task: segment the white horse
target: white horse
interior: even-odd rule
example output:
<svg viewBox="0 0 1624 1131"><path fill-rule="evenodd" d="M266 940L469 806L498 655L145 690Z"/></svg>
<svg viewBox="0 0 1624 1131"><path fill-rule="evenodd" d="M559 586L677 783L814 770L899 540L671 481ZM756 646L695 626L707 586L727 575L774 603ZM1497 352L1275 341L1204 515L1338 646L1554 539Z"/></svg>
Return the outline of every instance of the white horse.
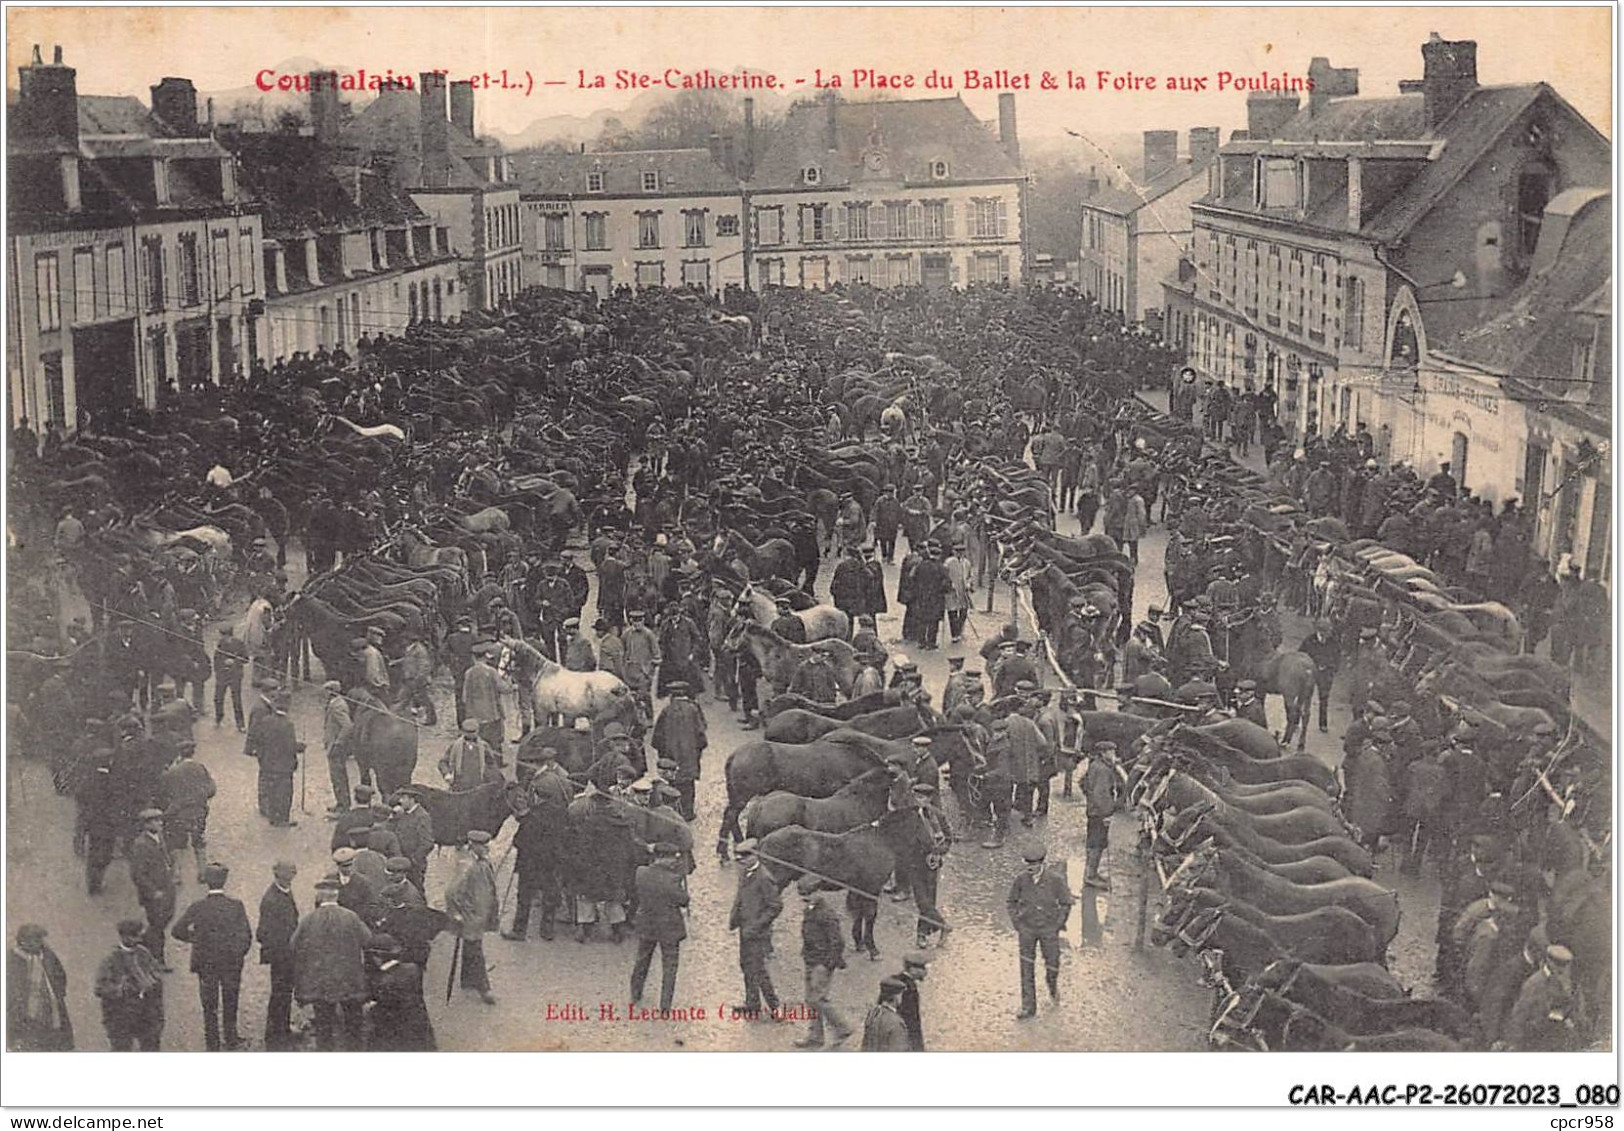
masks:
<svg viewBox="0 0 1624 1131"><path fill-rule="evenodd" d="M503 651L498 664L499 670L506 666L516 668L516 682L528 683L537 719L558 716L568 719L586 717L595 719L618 705L618 696L629 695L629 689L619 677L608 671L577 672L566 669L524 641L502 637Z"/></svg>

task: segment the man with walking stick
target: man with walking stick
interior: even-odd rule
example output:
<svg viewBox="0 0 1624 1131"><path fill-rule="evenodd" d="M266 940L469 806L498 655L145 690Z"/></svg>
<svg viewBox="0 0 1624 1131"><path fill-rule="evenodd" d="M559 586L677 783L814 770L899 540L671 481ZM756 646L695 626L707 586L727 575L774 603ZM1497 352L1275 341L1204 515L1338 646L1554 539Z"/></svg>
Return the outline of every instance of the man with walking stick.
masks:
<svg viewBox="0 0 1624 1131"><path fill-rule="evenodd" d="M484 933L500 930L500 909L494 869L489 859L490 832L474 828L467 835L467 847L459 853L461 858L445 893L445 909L457 934L456 951L460 953L461 984L465 990L475 990L486 1005L494 1004L497 998L491 993L483 946ZM453 978L458 969L454 953ZM448 999L452 981L448 979Z"/></svg>

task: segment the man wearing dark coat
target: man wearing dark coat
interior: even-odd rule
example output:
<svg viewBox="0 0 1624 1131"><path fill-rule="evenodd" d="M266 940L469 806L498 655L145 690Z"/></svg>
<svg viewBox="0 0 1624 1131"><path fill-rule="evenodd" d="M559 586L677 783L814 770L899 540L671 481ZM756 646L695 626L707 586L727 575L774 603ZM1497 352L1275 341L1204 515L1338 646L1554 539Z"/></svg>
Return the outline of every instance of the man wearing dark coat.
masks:
<svg viewBox="0 0 1624 1131"><path fill-rule="evenodd" d="M203 881L208 894L190 905L170 930L175 939L191 946L190 970L197 976L204 1021L205 1046L208 1051L232 1050L244 1043L237 1029L238 1008L243 962L254 938L243 903L223 892L229 869L214 862L204 867Z"/></svg>
<svg viewBox="0 0 1624 1131"><path fill-rule="evenodd" d="M766 960L772 949L772 925L782 910L782 902L776 882L759 861L755 839L745 839L734 848L743 867L729 921L729 929L739 931L739 958L745 986L745 1002L737 1008L744 1014L759 1014L764 1001L770 1013L778 1010L779 1000L766 965Z"/></svg>
<svg viewBox="0 0 1624 1131"><path fill-rule="evenodd" d="M1043 951L1049 995L1057 1002L1059 998L1059 934L1064 927L1074 899L1067 885L1063 870L1046 864L1046 851L1041 844L1035 844L1023 853L1027 868L1015 877L1007 899L1009 918L1018 933L1022 1005L1016 1019L1023 1020L1036 1016L1035 966L1039 947Z"/></svg>
<svg viewBox="0 0 1624 1131"><path fill-rule="evenodd" d="M559 762L556 749L548 746L542 750L543 762L531 779L528 789L512 798L517 824L511 845L515 855L516 898L512 927L502 935L510 941L521 941L527 937L531 911L538 897L541 901L540 936L545 940L553 939L555 919L561 897L560 864L568 842L568 807L572 796L567 776Z"/></svg>
<svg viewBox="0 0 1624 1131"><path fill-rule="evenodd" d="M402 944L389 934L374 934L367 944L369 993L366 1049L375 1052L419 1052L436 1051L437 1043L424 997L423 970L419 964L402 961Z"/></svg>
<svg viewBox="0 0 1624 1131"><path fill-rule="evenodd" d="M398 807L389 822L390 829L395 833L400 853L412 862L409 878L419 891L423 891L428 857L435 847L432 818L421 804L421 795L416 787L408 786L399 791Z"/></svg>
<svg viewBox="0 0 1624 1131"><path fill-rule="evenodd" d="M294 985L294 957L291 940L299 922L299 911L290 887L297 870L293 863L279 860L272 868L273 881L262 895L255 937L260 945L260 963L270 968L270 992L265 1025L265 1047L272 1051L289 1048L292 1042L291 1008Z"/></svg>
<svg viewBox="0 0 1624 1131"><path fill-rule="evenodd" d="M73 1028L67 1009L67 979L64 967L55 952L45 942L46 928L33 924L22 924L16 931L14 943L7 956L7 1048L11 1051L66 1051L74 1048Z"/></svg>
<svg viewBox="0 0 1624 1131"><path fill-rule="evenodd" d="M298 823L290 819L293 790L293 778L303 744L298 742L292 721L287 712L291 698L286 690L277 690L265 708L255 712L250 720L244 753L259 760L258 788L260 813L268 819L273 827L292 827Z"/></svg>
<svg viewBox="0 0 1624 1131"><path fill-rule="evenodd" d="M695 817L694 802L695 786L701 775L701 757L708 744L706 721L702 709L694 702L688 683L677 681L669 686L671 700L656 720L651 741L659 757L671 759L677 765L668 778L679 794L681 814L691 822Z"/></svg>
<svg viewBox="0 0 1624 1131"><path fill-rule="evenodd" d="M836 567L830 582L831 601L835 606L848 614L853 620L872 611L868 606L870 579L866 563L862 559L860 547L854 544L847 547L845 555Z"/></svg>
<svg viewBox="0 0 1624 1131"><path fill-rule="evenodd" d="M363 1040L364 1006L369 991L364 950L372 932L358 916L338 904L338 883L330 879L317 883L315 909L300 922L291 939L297 1000L314 1006L317 1047L323 1051L335 1051L341 1038L343 1049L360 1049Z"/></svg>
<svg viewBox="0 0 1624 1131"><path fill-rule="evenodd" d="M681 847L668 842L660 842L653 845L654 863L638 867L635 876L636 913L634 926L638 940L638 949L631 975L630 990L633 1004L641 1001L655 948L660 949L662 969L660 1009L663 1014L672 1010L681 943L687 937L685 911L690 903L683 872Z"/></svg>
<svg viewBox="0 0 1624 1131"><path fill-rule="evenodd" d="M138 815L143 831L131 840L126 849L131 878L147 920L147 927L143 939L147 952L165 973L170 969L164 961L165 931L175 912L176 891L167 848L163 840L164 814L159 808L145 809Z"/></svg>

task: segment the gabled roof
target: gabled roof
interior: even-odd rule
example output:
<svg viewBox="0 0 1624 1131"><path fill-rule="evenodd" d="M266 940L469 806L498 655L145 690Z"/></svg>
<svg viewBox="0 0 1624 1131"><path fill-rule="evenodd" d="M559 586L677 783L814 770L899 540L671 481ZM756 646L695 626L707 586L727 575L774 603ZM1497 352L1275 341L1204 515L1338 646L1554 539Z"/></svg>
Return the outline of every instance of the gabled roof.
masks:
<svg viewBox="0 0 1624 1131"><path fill-rule="evenodd" d="M344 144L354 146L366 155L381 151L391 152L408 164L402 168L421 168L420 99L415 90L384 90L341 127L340 139ZM448 187L473 188L483 187L488 183L462 158L501 152L495 144L474 140L456 124L448 121L447 126L450 148Z"/></svg>
<svg viewBox="0 0 1624 1131"><path fill-rule="evenodd" d="M1543 94L1555 94L1544 83L1479 88L1466 98L1439 126L1434 134L1446 142L1440 153L1379 213L1364 225L1363 234L1383 244L1398 239L1415 223L1432 210L1525 110Z"/></svg>
<svg viewBox="0 0 1624 1131"><path fill-rule="evenodd" d="M1286 123L1275 140L1289 142L1365 142L1383 140L1420 140L1426 133L1423 96L1419 94L1404 94L1392 97L1370 98L1357 97L1332 99L1313 114L1305 107ZM1258 144L1268 144L1260 139Z"/></svg>
<svg viewBox="0 0 1624 1131"><path fill-rule="evenodd" d="M405 194L372 170L350 168L348 176L359 177L359 200L352 181L348 186L335 169L335 155L311 137L294 134L240 135L236 152L242 185L262 202L266 237L275 238L327 232L364 230L368 226L424 222L426 217Z"/></svg>
<svg viewBox="0 0 1624 1131"><path fill-rule="evenodd" d="M1084 206L1116 215L1127 216L1148 205L1197 177L1205 175L1205 168L1194 168L1188 158L1184 158L1142 187L1130 185L1103 187L1081 201Z"/></svg>
<svg viewBox="0 0 1624 1131"><path fill-rule="evenodd" d="M162 132L146 106L133 96L78 95L77 101L80 137L97 136L159 136Z"/></svg>
<svg viewBox="0 0 1624 1131"><path fill-rule="evenodd" d="M835 109L835 148L828 147L827 107L823 101L800 101L791 107L773 145L757 161L751 183L755 189L802 188L804 168L817 166L820 186L843 187L869 178L862 163L866 150L877 147L886 153L887 178L910 184L932 183L931 167L935 161L947 161L949 182L1013 180L1024 177L1024 170L1003 150L992 127L976 118L960 98L956 97L907 101L837 102Z"/></svg>
<svg viewBox="0 0 1624 1131"><path fill-rule="evenodd" d="M1545 394L1554 398L1596 404L1596 390L1575 386L1569 378L1570 339L1577 319L1592 319L1597 296L1610 288L1612 261L1610 194L1588 194L1568 223L1559 224L1549 211L1541 233L1540 256L1548 265L1484 311L1474 325L1429 350L1498 376L1515 377L1538 388L1542 378L1552 378Z"/></svg>
<svg viewBox="0 0 1624 1131"><path fill-rule="evenodd" d="M575 196L615 196L726 195L739 193L740 181L713 160L709 150L701 148L562 153L518 152L511 157L517 179L526 193ZM658 189L652 193L643 191L643 173L658 172ZM588 192L589 173L603 173L602 192Z"/></svg>

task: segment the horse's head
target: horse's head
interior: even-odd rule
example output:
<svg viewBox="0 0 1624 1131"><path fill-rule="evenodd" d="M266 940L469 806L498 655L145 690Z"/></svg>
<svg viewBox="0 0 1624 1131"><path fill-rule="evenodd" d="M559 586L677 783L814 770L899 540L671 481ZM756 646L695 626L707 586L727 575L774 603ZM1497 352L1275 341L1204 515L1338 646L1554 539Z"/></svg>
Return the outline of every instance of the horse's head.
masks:
<svg viewBox="0 0 1624 1131"><path fill-rule="evenodd" d="M1209 1043L1216 1048L1237 1048L1252 1051L1269 1051L1269 1045L1263 1034L1253 1026L1268 995L1266 991L1248 984L1238 991L1230 989L1209 1031ZM1218 961L1221 968L1222 951L1213 951L1219 956ZM1228 987L1228 979L1224 978L1223 986ZM1208 952L1203 952L1203 959Z"/></svg>
<svg viewBox="0 0 1624 1131"><path fill-rule="evenodd" d="M1173 931L1174 938L1171 949L1180 956L1190 951L1200 952L1216 934L1223 923L1227 911L1221 906L1197 908L1192 903L1188 912L1181 923Z"/></svg>

